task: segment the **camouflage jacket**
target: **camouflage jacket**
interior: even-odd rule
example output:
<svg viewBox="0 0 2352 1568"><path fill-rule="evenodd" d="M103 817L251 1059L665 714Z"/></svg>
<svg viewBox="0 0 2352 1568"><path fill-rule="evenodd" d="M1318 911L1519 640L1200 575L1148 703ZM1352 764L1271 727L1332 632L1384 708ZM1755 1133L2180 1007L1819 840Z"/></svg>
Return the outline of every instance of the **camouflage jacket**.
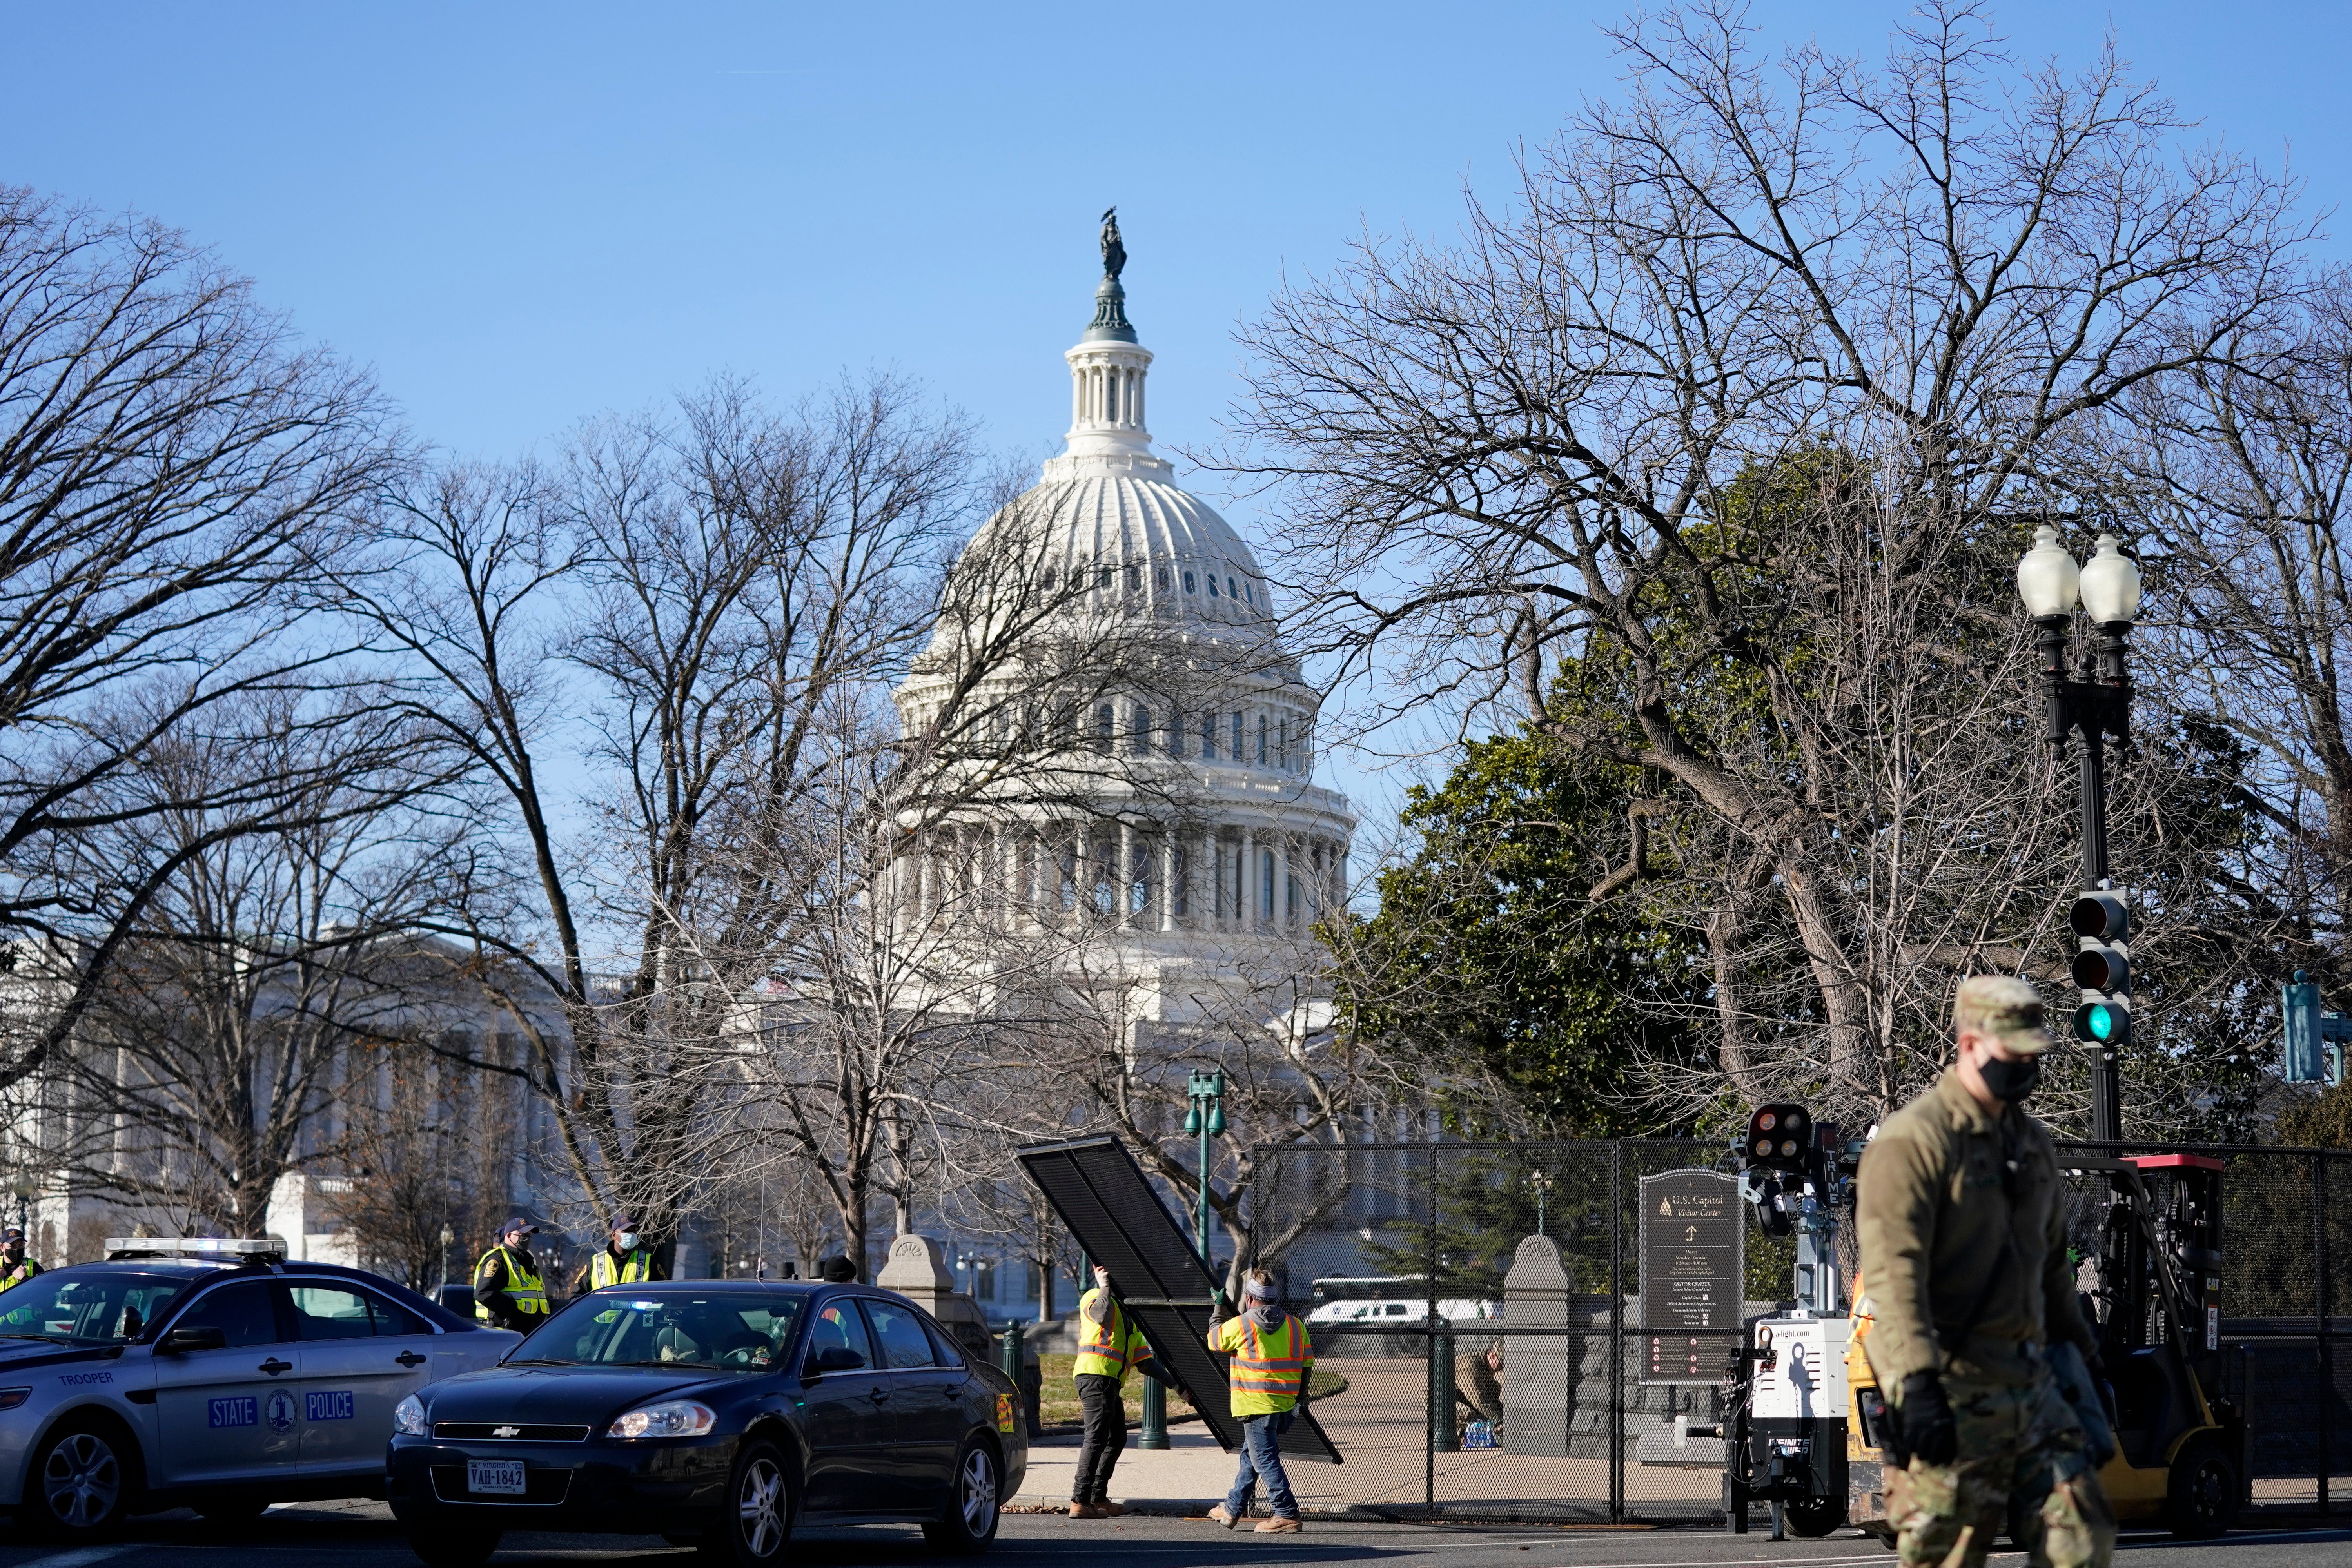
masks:
<svg viewBox="0 0 2352 1568"><path fill-rule="evenodd" d="M2066 1244L2066 1208L2051 1138L2040 1123L2013 1104L1996 1119L1947 1070L1935 1086L1883 1122L1863 1158L1857 1181L1857 1226L1863 1278L1874 1319L1867 1343L1870 1363L1882 1384L1892 1390L1912 1373L1945 1365L1942 1341L1969 1327L1969 1342L1954 1358L1979 1375L2003 1378L2022 1374L2020 1342L2092 1342L2078 1304Z"/></svg>

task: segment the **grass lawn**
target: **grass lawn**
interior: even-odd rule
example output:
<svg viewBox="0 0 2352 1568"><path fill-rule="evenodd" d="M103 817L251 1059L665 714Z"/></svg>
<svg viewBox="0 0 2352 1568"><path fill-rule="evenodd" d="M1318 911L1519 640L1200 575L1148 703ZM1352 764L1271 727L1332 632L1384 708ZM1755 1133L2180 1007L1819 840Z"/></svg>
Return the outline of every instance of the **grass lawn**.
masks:
<svg viewBox="0 0 2352 1568"><path fill-rule="evenodd" d="M1072 1425L1082 1421L1082 1408L1073 1382L1076 1355L1045 1353L1039 1358L1042 1376L1041 1420L1045 1426ZM1326 1398L1347 1388L1347 1378L1318 1364L1314 1370L1308 1391L1311 1399ZM1139 1422L1141 1415L1141 1389L1145 1379L1130 1373L1124 1387L1124 1402L1129 1421ZM1181 1392L1170 1391L1169 1419L1191 1417L1194 1413L1189 1401Z"/></svg>

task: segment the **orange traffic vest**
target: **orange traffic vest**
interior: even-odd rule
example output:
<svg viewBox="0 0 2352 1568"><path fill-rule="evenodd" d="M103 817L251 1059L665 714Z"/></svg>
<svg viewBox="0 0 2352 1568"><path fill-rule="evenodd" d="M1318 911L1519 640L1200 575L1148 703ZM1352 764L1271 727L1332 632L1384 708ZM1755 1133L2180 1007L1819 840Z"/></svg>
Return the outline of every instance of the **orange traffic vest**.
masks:
<svg viewBox="0 0 2352 1568"><path fill-rule="evenodd" d="M1235 1395L1252 1394L1295 1401L1299 1393L1308 1355L1307 1329L1296 1317L1286 1314L1280 1328L1264 1335L1246 1314L1240 1321L1240 1342L1233 1352L1230 1373L1230 1388Z"/></svg>

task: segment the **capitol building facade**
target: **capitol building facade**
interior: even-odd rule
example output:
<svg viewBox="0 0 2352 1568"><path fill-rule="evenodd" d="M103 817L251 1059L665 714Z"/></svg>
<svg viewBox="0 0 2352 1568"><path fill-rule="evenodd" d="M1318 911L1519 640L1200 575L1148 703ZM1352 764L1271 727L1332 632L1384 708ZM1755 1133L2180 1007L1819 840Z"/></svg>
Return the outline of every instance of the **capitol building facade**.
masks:
<svg viewBox="0 0 2352 1568"><path fill-rule="evenodd" d="M1313 783L1318 697L1277 633L1273 591L1249 547L1216 511L1176 485L1174 466L1154 454L1148 424L1150 353L1127 319L1118 272L1125 258L1114 224L1105 229L1106 268L1092 324L1066 355L1073 384L1066 451L1045 463L1041 482L991 517L962 550L928 648L893 694L903 738L920 738L958 705L1007 733L1042 726L1061 763L982 790L931 828L900 897L936 910L980 888L970 919L1011 927L1085 924L1093 934L1088 969L1118 982L1135 1028L1194 1024L1236 984L1298 973L1294 955L1322 911L1344 905L1354 816L1344 795ZM1020 635L992 645L991 633L1034 605Z"/></svg>

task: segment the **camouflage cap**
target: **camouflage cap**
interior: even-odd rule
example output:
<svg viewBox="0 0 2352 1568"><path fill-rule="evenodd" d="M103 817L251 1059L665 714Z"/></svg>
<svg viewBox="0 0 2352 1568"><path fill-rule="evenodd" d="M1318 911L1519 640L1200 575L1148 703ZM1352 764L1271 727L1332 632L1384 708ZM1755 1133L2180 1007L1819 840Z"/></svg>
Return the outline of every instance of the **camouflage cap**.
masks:
<svg viewBox="0 0 2352 1568"><path fill-rule="evenodd" d="M2014 1053L2030 1057L2046 1052L2055 1042L2046 1027L2043 1002L2032 984L2011 976L1979 975L1965 979L1958 988L1952 1017L1956 1033L1975 1033L1989 1036Z"/></svg>

